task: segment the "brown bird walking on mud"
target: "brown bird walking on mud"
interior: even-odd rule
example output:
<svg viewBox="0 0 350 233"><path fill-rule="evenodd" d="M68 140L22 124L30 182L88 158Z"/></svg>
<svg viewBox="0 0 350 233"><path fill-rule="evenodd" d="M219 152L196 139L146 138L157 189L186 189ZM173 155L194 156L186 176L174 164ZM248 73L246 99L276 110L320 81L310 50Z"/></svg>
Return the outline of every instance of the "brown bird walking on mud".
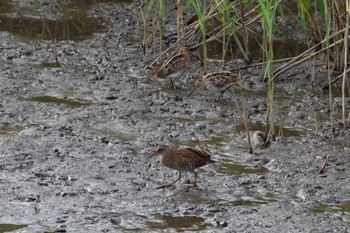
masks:
<svg viewBox="0 0 350 233"><path fill-rule="evenodd" d="M194 186L197 186L197 174L195 171L195 169L203 166L210 163L215 163L215 161L211 160L210 155L203 151L191 148L170 149L169 147L160 147L158 150L153 152L149 157L150 158L156 156L161 156L161 160L162 164L170 168L177 170L178 172L177 178L168 184L156 188L166 188L171 186L179 180L181 179L181 172L188 171L194 173Z"/></svg>
<svg viewBox="0 0 350 233"><path fill-rule="evenodd" d="M192 90L188 95L188 98L198 87L203 88L208 90L217 92L219 91L221 96L227 89L228 89L234 85L237 81L238 75L229 71L217 71L219 72L214 72L206 74L198 78L196 82L195 86Z"/></svg>
<svg viewBox="0 0 350 233"><path fill-rule="evenodd" d="M153 67L151 72L153 76L152 77L151 79L158 77L162 78L169 77L171 81L173 88L175 88L175 86L172 78L178 77L179 76L183 74L189 65L190 63L191 53L188 47L187 46L183 46L179 48L179 53L169 58L162 64L158 66Z"/></svg>

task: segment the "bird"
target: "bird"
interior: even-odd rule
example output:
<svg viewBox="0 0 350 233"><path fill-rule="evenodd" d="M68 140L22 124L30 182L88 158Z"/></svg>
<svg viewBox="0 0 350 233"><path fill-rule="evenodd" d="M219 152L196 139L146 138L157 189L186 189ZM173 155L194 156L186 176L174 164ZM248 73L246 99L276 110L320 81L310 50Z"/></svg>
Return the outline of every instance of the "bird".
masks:
<svg viewBox="0 0 350 233"><path fill-rule="evenodd" d="M215 91L215 92L219 91L222 96L223 91L224 92L229 88L231 87L237 82L238 78L238 74L228 71L217 71L219 72L214 72L203 75L198 78L195 84L195 86L192 90L188 95L188 97L191 96L194 91L198 88L203 88L209 90Z"/></svg>
<svg viewBox="0 0 350 233"><path fill-rule="evenodd" d="M181 46L178 53L173 56L169 58L164 62L161 65L152 67L152 72L151 70L152 75L151 79L155 79L157 77L163 78L168 77L170 78L173 89L175 86L172 78L178 77L179 76L183 74L188 67L190 63L191 57L191 53L189 47L185 46Z"/></svg>
<svg viewBox="0 0 350 233"><path fill-rule="evenodd" d="M267 139L265 133L259 130L255 131L254 130L252 137L252 146L255 148L264 148L269 146L270 145L270 141L269 140L265 140Z"/></svg>
<svg viewBox="0 0 350 233"><path fill-rule="evenodd" d="M157 156L161 156L161 161L164 166L177 170L178 174L175 180L171 181L169 184L158 187L156 189L162 188L166 188L171 186L181 179L181 173L187 171L194 173L194 186L197 186L197 174L195 171L195 169L211 163L216 163L210 158L211 156L209 154L201 150L196 149L192 148L186 148L172 149L166 146L162 146L157 150L150 154L149 158Z"/></svg>

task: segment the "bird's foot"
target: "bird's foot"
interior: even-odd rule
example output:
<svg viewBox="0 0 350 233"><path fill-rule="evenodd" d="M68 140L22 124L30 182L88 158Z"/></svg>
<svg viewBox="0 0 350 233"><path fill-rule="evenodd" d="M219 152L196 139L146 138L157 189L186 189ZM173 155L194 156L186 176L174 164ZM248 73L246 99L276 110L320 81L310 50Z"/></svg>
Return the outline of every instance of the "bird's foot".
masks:
<svg viewBox="0 0 350 233"><path fill-rule="evenodd" d="M175 89L179 89L179 87L175 84L173 82L172 87L172 89L177 90Z"/></svg>
<svg viewBox="0 0 350 233"><path fill-rule="evenodd" d="M173 89L179 89L179 88L175 83L172 78L170 79L171 83Z"/></svg>

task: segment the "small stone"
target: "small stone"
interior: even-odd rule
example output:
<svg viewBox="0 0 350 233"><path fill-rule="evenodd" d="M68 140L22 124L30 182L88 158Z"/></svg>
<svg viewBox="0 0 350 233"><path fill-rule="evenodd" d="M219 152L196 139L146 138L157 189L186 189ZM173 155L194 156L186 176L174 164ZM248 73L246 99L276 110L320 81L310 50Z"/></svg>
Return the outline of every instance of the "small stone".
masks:
<svg viewBox="0 0 350 233"><path fill-rule="evenodd" d="M121 222L122 221L118 218L111 218L110 221L113 225L119 225Z"/></svg>
<svg viewBox="0 0 350 233"><path fill-rule="evenodd" d="M228 226L228 223L225 221L216 221L218 227L223 228Z"/></svg>

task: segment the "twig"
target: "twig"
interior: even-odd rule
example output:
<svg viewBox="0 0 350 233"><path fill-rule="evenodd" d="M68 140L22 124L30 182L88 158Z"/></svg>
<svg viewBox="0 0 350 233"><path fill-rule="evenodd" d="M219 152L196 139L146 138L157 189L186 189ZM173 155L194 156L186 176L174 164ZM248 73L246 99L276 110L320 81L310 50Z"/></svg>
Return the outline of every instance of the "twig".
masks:
<svg viewBox="0 0 350 233"><path fill-rule="evenodd" d="M329 155L328 157L328 154L322 165L319 171L319 174L323 174L325 169L328 162Z"/></svg>

